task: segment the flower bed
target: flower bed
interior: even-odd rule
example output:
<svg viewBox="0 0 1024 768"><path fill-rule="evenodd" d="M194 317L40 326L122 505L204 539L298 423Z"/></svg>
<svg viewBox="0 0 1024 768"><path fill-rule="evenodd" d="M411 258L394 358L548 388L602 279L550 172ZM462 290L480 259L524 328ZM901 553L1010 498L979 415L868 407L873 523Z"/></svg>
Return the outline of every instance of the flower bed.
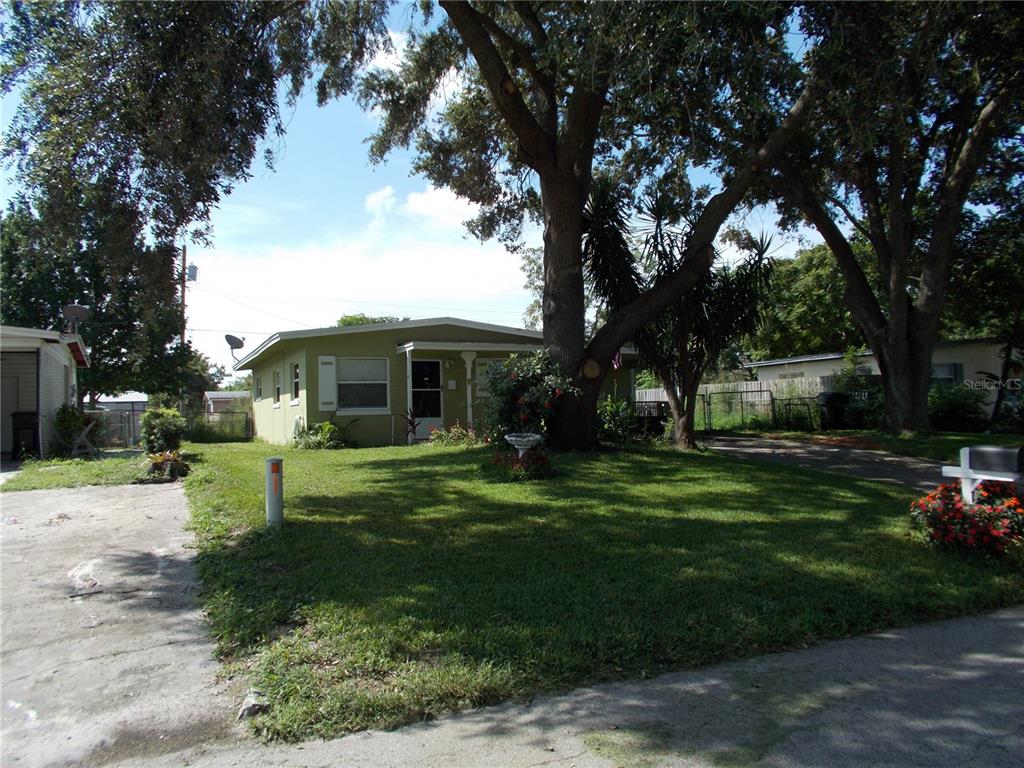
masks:
<svg viewBox="0 0 1024 768"><path fill-rule="evenodd" d="M988 481L981 484L976 491L977 504L964 504L959 483L945 483L924 497L912 503L910 511L914 526L924 534L930 543L941 546L948 546L1002 556L1009 549L1020 550L1024 545L1024 510L1015 484L1011 483Z"/></svg>
<svg viewBox="0 0 1024 768"><path fill-rule="evenodd" d="M527 450L521 458L516 451L500 447L495 452L491 460L483 464L481 468L487 477L500 482L512 482L543 479L554 476L554 470L545 450L539 446Z"/></svg>

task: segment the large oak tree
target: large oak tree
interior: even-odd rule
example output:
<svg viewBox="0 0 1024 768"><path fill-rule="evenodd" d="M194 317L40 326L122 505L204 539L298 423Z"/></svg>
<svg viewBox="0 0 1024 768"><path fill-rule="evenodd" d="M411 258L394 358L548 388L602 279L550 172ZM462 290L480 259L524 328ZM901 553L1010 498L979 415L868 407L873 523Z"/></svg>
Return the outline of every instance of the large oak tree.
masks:
<svg viewBox="0 0 1024 768"><path fill-rule="evenodd" d="M524 215L534 211L544 227L544 342L556 362L578 381L583 396L560 415L559 435L567 445L591 445L596 438L594 411L598 389L613 355L644 323L687 291L711 267L713 242L722 224L790 140L813 98L813 81L793 62L785 43L792 13L787 4L470 3L441 1L444 17L435 18L425 4L421 23L410 30L399 67L374 66L376 56L390 48L386 2L291 2L12 4L10 34L4 45L3 85L25 84L9 147L26 184L44 194L68 178L115 174L152 224L154 238L172 239L187 225L206 222L212 205L246 175L262 138L284 132L278 111L277 85L282 79L292 100L312 78L320 101L350 93L382 116L370 153L380 160L394 147L416 144L417 170L481 205L481 215L470 226L478 235L515 238ZM682 176L688 164L707 164L724 157L720 186L695 219L678 268L610 317L592 339L585 334L582 239L583 213L596 163L615 168L627 179L673 170Z"/></svg>
<svg viewBox="0 0 1024 768"><path fill-rule="evenodd" d="M883 379L887 428L894 430L926 428L931 363L963 213L973 194L1019 183L1021 164L1010 162L979 186L980 172L1002 155L1019 159L1022 118L1021 89L1024 85L1024 17L1007 3L810 4L801 11L806 36L845 41L841 47L820 47L815 53L816 71L831 95L819 103L798 141L791 143L773 179L773 189L818 230L835 257L845 283L845 301L877 359ZM854 251L853 233L867 243L882 283L878 291Z"/></svg>

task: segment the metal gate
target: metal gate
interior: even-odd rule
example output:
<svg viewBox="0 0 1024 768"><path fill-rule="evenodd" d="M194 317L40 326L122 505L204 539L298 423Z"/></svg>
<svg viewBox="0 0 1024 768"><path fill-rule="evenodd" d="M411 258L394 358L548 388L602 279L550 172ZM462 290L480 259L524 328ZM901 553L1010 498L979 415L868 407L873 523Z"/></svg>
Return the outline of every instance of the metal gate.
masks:
<svg viewBox="0 0 1024 768"><path fill-rule="evenodd" d="M707 397L706 404L705 429L710 430L726 430L748 428L772 428L775 422L775 406L773 392L767 388L757 390L733 390L710 392Z"/></svg>

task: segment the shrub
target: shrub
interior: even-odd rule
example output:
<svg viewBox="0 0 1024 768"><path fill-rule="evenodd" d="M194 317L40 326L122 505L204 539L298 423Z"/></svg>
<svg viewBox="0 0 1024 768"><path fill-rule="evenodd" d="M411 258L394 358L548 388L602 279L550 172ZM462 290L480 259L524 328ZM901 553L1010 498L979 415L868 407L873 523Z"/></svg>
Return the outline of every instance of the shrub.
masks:
<svg viewBox="0 0 1024 768"><path fill-rule="evenodd" d="M154 476L171 479L171 480L187 476L190 470L189 465L183 461L180 452L176 450L171 450L150 454L148 458L150 462L149 472L150 476Z"/></svg>
<svg viewBox="0 0 1024 768"><path fill-rule="evenodd" d="M863 391L863 395L850 400L846 407L846 427L852 429L878 429L883 426L885 414L884 401L881 391L876 388L870 388Z"/></svg>
<svg viewBox="0 0 1024 768"><path fill-rule="evenodd" d="M186 420L177 411L167 408L153 408L144 412L141 418L141 424L143 444L148 454L155 454L179 450L186 427Z"/></svg>
<svg viewBox="0 0 1024 768"><path fill-rule="evenodd" d="M574 391L573 385L561 372L545 351L540 351L528 356L513 355L505 361L497 361L491 364L487 372L490 395L486 402L482 423L485 440L496 443L509 433L528 432L546 434L548 421L559 398Z"/></svg>
<svg viewBox="0 0 1024 768"><path fill-rule="evenodd" d="M911 504L910 511L913 526L932 544L1000 555L1009 549L1015 550L1024 544L1024 512L1016 486L1012 483L987 481L981 484L976 491L977 504L964 503L958 483L942 484L934 491Z"/></svg>
<svg viewBox="0 0 1024 768"><path fill-rule="evenodd" d="M599 434L602 439L618 442L624 442L635 436L638 430L637 420L628 401L608 396L598 403Z"/></svg>
<svg viewBox="0 0 1024 768"><path fill-rule="evenodd" d="M301 449L330 450L351 447L351 443L343 431L336 425L328 420L324 422L315 423L306 428L302 428L296 435L292 443L293 447Z"/></svg>
<svg viewBox="0 0 1024 768"><path fill-rule="evenodd" d="M527 450L521 458L516 450L508 450L498 447L490 461L483 464L481 468L485 475L498 482L517 482L549 478L555 474L546 451L540 447L535 447Z"/></svg>
<svg viewBox="0 0 1024 768"><path fill-rule="evenodd" d="M934 386L930 389L928 399L928 414L931 425L935 430L962 432L978 432L986 430L987 422L985 400L987 395L981 390L975 390L960 384L950 386Z"/></svg>
<svg viewBox="0 0 1024 768"><path fill-rule="evenodd" d="M87 417L75 407L64 403L54 413L54 436L50 444L50 454L56 458L67 458L71 456L75 440L88 423Z"/></svg>
<svg viewBox="0 0 1024 768"><path fill-rule="evenodd" d="M458 421L454 426L432 430L430 436L430 443L446 447L463 446L469 447L483 443L473 428L465 428Z"/></svg>

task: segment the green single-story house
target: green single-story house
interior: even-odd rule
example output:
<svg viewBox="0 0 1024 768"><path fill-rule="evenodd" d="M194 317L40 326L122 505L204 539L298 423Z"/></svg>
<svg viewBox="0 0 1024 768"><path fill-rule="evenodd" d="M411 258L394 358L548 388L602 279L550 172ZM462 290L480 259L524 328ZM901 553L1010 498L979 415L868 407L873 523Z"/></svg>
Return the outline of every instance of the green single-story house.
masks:
<svg viewBox="0 0 1024 768"><path fill-rule="evenodd" d="M489 362L517 353L528 354L542 348L542 334L536 331L446 317L388 323L282 332L274 334L234 365L234 369L251 371L255 437L280 445L290 441L298 428L330 420L344 429L360 446L383 446L428 439L432 429L474 424L482 412L482 400L488 396L484 373ZM632 364L636 357L630 350L623 350L623 365L606 376L605 391L623 399L633 399ZM405 414L411 412L419 422L415 435L408 434Z"/></svg>

